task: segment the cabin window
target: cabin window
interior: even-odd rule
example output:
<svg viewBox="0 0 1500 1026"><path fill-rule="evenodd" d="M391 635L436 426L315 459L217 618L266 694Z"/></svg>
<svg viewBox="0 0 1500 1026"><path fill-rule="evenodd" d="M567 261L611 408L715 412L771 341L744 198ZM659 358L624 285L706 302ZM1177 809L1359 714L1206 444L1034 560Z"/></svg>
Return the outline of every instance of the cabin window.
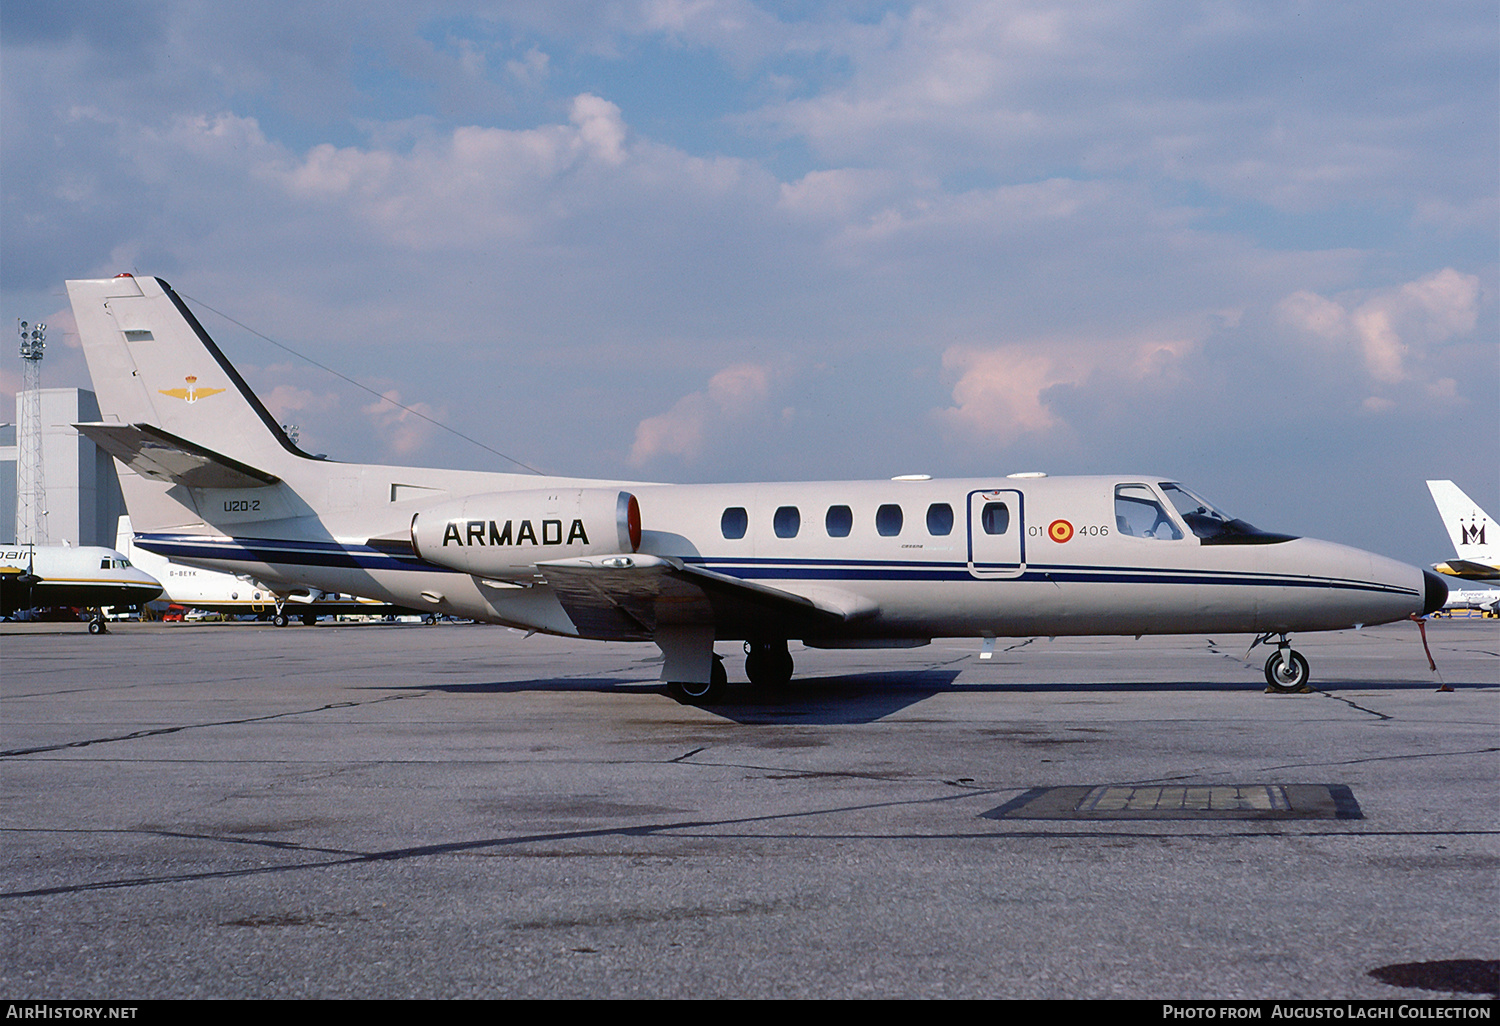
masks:
<svg viewBox="0 0 1500 1026"><path fill-rule="evenodd" d="M774 514L773 523L774 532L778 538L791 538L796 537L800 529L800 512L796 506L784 506L778 508Z"/></svg>
<svg viewBox="0 0 1500 1026"><path fill-rule="evenodd" d="M744 538L748 527L748 515L746 509L742 507L731 507L724 510L721 520L721 531L724 538L733 540Z"/></svg>
<svg viewBox="0 0 1500 1026"><path fill-rule="evenodd" d="M1183 535L1154 493L1145 485L1120 485L1115 488L1115 512L1117 529L1120 533L1135 537L1162 540L1180 540Z"/></svg>
<svg viewBox="0 0 1500 1026"><path fill-rule="evenodd" d="M882 504L876 512L876 528L879 535L885 537L894 537L900 534L903 524L903 514L900 506L895 504Z"/></svg>
<svg viewBox="0 0 1500 1026"><path fill-rule="evenodd" d="M828 508L825 520L827 534L831 537L848 537L852 529L853 518L851 508L845 505L836 505Z"/></svg>
<svg viewBox="0 0 1500 1026"><path fill-rule="evenodd" d="M944 503L936 503L929 506L926 517L926 525L929 534L935 536L946 536L951 533L954 522L954 514L951 505Z"/></svg>
<svg viewBox="0 0 1500 1026"><path fill-rule="evenodd" d="M1002 535L1007 532L1009 524L1009 513L1007 504L1003 502L989 502L984 505L981 511L980 518L981 528L986 535Z"/></svg>

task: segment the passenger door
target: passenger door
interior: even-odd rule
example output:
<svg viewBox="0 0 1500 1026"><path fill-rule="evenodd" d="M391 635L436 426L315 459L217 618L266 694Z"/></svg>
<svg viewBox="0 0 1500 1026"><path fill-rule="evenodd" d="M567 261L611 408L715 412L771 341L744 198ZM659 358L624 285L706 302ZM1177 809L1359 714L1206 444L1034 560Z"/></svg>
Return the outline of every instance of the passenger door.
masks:
<svg viewBox="0 0 1500 1026"><path fill-rule="evenodd" d="M973 576L981 578L1019 577L1025 570L1023 497L1020 491L1012 489L973 490L968 497L968 569Z"/></svg>

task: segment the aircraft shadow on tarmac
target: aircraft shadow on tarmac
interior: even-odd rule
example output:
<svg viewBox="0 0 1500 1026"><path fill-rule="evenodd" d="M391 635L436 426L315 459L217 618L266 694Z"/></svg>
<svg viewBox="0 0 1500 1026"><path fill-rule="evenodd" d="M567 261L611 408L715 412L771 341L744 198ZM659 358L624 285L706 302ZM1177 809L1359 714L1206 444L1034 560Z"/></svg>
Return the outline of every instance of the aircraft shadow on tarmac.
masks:
<svg viewBox="0 0 1500 1026"><path fill-rule="evenodd" d="M864 672L855 674L800 677L785 687L767 689L731 684L723 701L702 707L705 711L735 722L853 724L873 722L944 692L980 693L1202 693L1259 691L1264 687L1252 678L1241 681L1188 681L1124 683L955 683L961 670L920 670ZM587 692L601 693L658 692L667 701L666 685L656 681L635 681L612 677L580 677L460 684L410 685L408 689L461 695ZM1363 682L1334 680L1313 688L1313 692L1343 690L1430 690L1439 682L1432 680ZM1266 695L1266 699L1306 697Z"/></svg>

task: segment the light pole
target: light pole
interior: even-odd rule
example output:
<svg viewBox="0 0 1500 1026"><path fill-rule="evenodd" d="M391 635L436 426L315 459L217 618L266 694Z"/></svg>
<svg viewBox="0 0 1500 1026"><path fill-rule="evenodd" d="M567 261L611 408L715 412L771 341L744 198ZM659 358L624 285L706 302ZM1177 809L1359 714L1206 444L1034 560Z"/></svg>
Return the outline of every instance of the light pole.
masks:
<svg viewBox="0 0 1500 1026"><path fill-rule="evenodd" d="M24 362L23 388L18 442L17 491L17 541L22 544L38 545L47 543L46 498L42 459L41 390L40 365L45 348L45 324L20 321L20 355Z"/></svg>

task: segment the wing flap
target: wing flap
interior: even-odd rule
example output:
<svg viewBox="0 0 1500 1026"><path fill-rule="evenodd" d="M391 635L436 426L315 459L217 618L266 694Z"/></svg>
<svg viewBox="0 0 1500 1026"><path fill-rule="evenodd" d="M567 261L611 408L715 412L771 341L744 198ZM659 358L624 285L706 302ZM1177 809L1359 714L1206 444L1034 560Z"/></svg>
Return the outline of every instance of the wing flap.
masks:
<svg viewBox="0 0 1500 1026"><path fill-rule="evenodd" d="M713 625L733 635L752 623L757 630L792 637L824 632L855 619L873 615L877 608L866 599L823 587L812 597L747 581L672 558L637 553L542 562L538 566L571 619L584 635L647 641L659 626Z"/></svg>
<svg viewBox="0 0 1500 1026"><path fill-rule="evenodd" d="M82 434L142 477L181 484L193 488L245 488L262 487L279 483L279 478L147 424L128 425L104 423L85 423L72 425Z"/></svg>

